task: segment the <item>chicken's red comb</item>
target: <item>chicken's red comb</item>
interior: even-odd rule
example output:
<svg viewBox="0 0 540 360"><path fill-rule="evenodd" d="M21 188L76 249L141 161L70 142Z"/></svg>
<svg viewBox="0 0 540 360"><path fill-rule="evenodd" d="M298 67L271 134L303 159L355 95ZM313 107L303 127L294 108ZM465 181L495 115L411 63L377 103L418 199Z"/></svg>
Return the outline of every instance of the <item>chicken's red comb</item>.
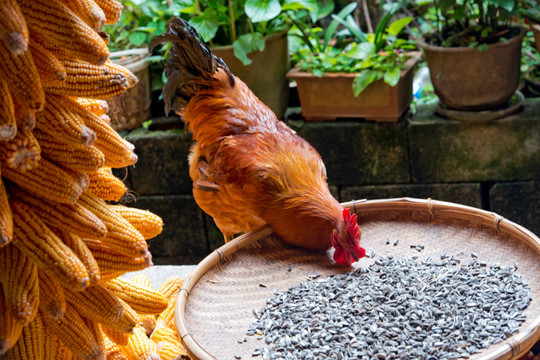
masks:
<svg viewBox="0 0 540 360"><path fill-rule="evenodd" d="M357 222L357 215L355 214L351 214L349 209L345 208L342 213L343 217L344 220L347 225L347 232L351 238L355 241L359 241L358 240L360 236L359 228Z"/></svg>

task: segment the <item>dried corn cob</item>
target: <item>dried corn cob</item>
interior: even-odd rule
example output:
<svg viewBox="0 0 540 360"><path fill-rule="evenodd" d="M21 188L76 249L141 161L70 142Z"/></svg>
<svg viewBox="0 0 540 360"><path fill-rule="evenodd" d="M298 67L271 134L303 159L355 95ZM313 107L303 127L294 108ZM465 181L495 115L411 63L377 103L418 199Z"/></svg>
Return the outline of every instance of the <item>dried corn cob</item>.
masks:
<svg viewBox="0 0 540 360"><path fill-rule="evenodd" d="M17 132L16 120L15 115L15 110L12 98L7 82L0 78L0 99L3 99L0 103L0 141L6 141L10 140L14 138ZM0 9L2 6L0 4Z"/></svg>
<svg viewBox="0 0 540 360"><path fill-rule="evenodd" d="M185 355L187 359L187 354L183 347L179 347L178 344L167 341L161 341L156 343L157 350L161 360L180 360Z"/></svg>
<svg viewBox="0 0 540 360"><path fill-rule="evenodd" d="M92 0L60 0L65 5L94 30L99 31L105 23L106 19L105 15L102 9Z"/></svg>
<svg viewBox="0 0 540 360"><path fill-rule="evenodd" d="M162 230L163 222L161 218L147 210L138 209L125 206L121 205L116 205L112 208L132 225L142 234L145 239L150 239L160 234Z"/></svg>
<svg viewBox="0 0 540 360"><path fill-rule="evenodd" d="M106 17L106 24L114 24L120 19L121 13L123 9L123 5L115 0L94 0L100 6L104 13Z"/></svg>
<svg viewBox="0 0 540 360"><path fill-rule="evenodd" d="M91 212L78 203L70 205L46 201L22 191L16 187L11 186L10 192L14 197L21 200L30 206L31 210L47 224L53 227L64 230L80 237L99 238L104 237L107 231L105 226L101 220Z"/></svg>
<svg viewBox="0 0 540 360"><path fill-rule="evenodd" d="M16 0L5 0L0 3L0 18L3 20L0 23L0 35L2 40L9 51L14 55L19 55L27 50L29 39L29 35L25 20L20 8Z"/></svg>
<svg viewBox="0 0 540 360"><path fill-rule="evenodd" d="M95 146L101 150L105 156L105 166L117 168L123 167L135 164L137 160L137 156L134 152L134 146L123 138L101 117L94 117L93 121L86 121L85 123L91 130L95 132L96 136Z"/></svg>
<svg viewBox="0 0 540 360"><path fill-rule="evenodd" d="M39 310L43 313L47 314L55 319L59 319L63 317L66 307L66 302L62 286L47 273L44 270L38 269L39 289L40 293Z"/></svg>
<svg viewBox="0 0 540 360"><path fill-rule="evenodd" d="M35 215L27 205L19 201L10 201L13 213L14 227L14 233L13 244L36 262L37 266L47 271L58 281L67 288L81 290L87 287L89 283L89 275L84 265L78 258L43 222L39 217Z"/></svg>
<svg viewBox="0 0 540 360"><path fill-rule="evenodd" d="M136 271L144 269L152 265L151 254L149 251L141 256L135 257L126 256L113 252L111 248L105 245L105 246L98 240L92 240L84 239L85 243L91 251L99 266L102 281L108 281L125 273L131 271Z"/></svg>
<svg viewBox="0 0 540 360"><path fill-rule="evenodd" d="M105 244L111 247L111 249L125 255L140 256L146 254L148 250L148 246L143 236L128 222L119 215L115 213L114 209L104 201L96 197L92 194L85 192L79 197L79 202L103 221L107 229L107 236L101 241Z"/></svg>
<svg viewBox="0 0 540 360"><path fill-rule="evenodd" d="M126 185L112 173L111 168L105 167L100 169L96 172L89 174L90 179L90 183L88 189L92 193L104 200L109 201L114 201L118 202L123 197L127 190Z"/></svg>
<svg viewBox="0 0 540 360"><path fill-rule="evenodd" d="M8 196L3 182L0 176L0 238L0 248L6 245L11 242L13 234L13 222L12 215L8 200Z"/></svg>
<svg viewBox="0 0 540 360"><path fill-rule="evenodd" d="M138 319L137 313L126 303L123 300L119 299L118 300L122 305L124 309L123 313L120 319L116 321L105 321L101 322L102 325L110 329L117 330L126 333L132 333L135 326L137 325Z"/></svg>
<svg viewBox="0 0 540 360"><path fill-rule="evenodd" d="M147 336L150 336L155 327L156 323L156 315L146 315L139 313L139 325L145 329ZM154 291L151 282L149 278L143 274L138 274L131 279L130 282L135 285L149 290Z"/></svg>
<svg viewBox="0 0 540 360"><path fill-rule="evenodd" d="M135 311L140 314L160 314L167 306L167 299L159 293L153 290L144 287L138 286L130 282L120 278L113 279L105 283L105 286L115 294L119 298L123 300Z"/></svg>
<svg viewBox="0 0 540 360"><path fill-rule="evenodd" d="M107 102L108 101L102 100L85 98L79 97L80 98L76 98L77 103L97 116L101 116L107 114L109 110L109 106Z"/></svg>
<svg viewBox="0 0 540 360"><path fill-rule="evenodd" d="M150 339L157 344L162 342L166 342L172 344L176 348L181 350L175 355L186 355L186 353L181 342L178 332L174 329L169 327L163 326L158 326L152 334Z"/></svg>
<svg viewBox="0 0 540 360"><path fill-rule="evenodd" d="M129 360L160 360L156 345L156 344L147 337L145 332L143 328L139 326L136 326L133 331L133 334L129 338L128 342L126 346L121 346L122 350Z"/></svg>
<svg viewBox="0 0 540 360"><path fill-rule="evenodd" d="M56 85L56 86L60 85L65 81L67 76L66 71L62 63L49 51L39 44L35 39L30 42L30 48L33 58L40 60L35 63L42 85L49 84Z"/></svg>
<svg viewBox="0 0 540 360"><path fill-rule="evenodd" d="M95 31L65 6L57 0L18 0L32 36L36 33L45 38L51 43L60 47L67 51L75 57L93 64L102 64L109 58L109 51L106 44L96 31ZM49 21L43 21L43 19L52 19Z"/></svg>
<svg viewBox="0 0 540 360"><path fill-rule="evenodd" d="M108 61L102 66L92 65L86 62L74 59L61 59L67 74L66 80L62 85L52 86L45 84L46 91L50 93L75 97L82 97L106 100L121 94L138 82L138 78L125 68ZM60 56L56 52L55 55Z"/></svg>
<svg viewBox="0 0 540 360"><path fill-rule="evenodd" d="M160 287L159 286L158 292L162 294L170 301L173 297L176 298L177 293L183 285L185 281L181 278L176 276L174 276L165 280Z"/></svg>
<svg viewBox="0 0 540 360"><path fill-rule="evenodd" d="M0 142L0 153L4 159L8 167L23 172L34 169L38 164L38 163L41 158L41 151L40 146L32 131L21 129L16 133L16 136L11 140L7 142Z"/></svg>
<svg viewBox="0 0 540 360"><path fill-rule="evenodd" d="M86 360L93 360L102 359L104 354L102 350L94 337L92 332L74 308L69 304L66 305L66 313L62 319L54 319L46 314L42 314L42 318L45 326L46 331L55 334L64 345L71 350L74 355Z"/></svg>
<svg viewBox="0 0 540 360"><path fill-rule="evenodd" d="M32 321L37 313L39 302L39 295L38 274L36 264L13 244L0 248L0 262L4 268L0 274L0 278L5 292L4 294L6 303L14 318L23 325L25 325Z"/></svg>
<svg viewBox="0 0 540 360"><path fill-rule="evenodd" d="M101 328L106 337L116 344L119 345L127 345L128 340L130 335L130 333L129 333L114 329L112 329L104 325L101 325Z"/></svg>
<svg viewBox="0 0 540 360"><path fill-rule="evenodd" d="M36 128L52 137L61 137L65 139L69 142L75 142L90 146L94 141L97 135L91 129L87 127L81 119L75 114L70 106L77 103L66 96L61 96L48 94L46 105L43 110L37 114L37 119Z"/></svg>
<svg viewBox="0 0 540 360"><path fill-rule="evenodd" d="M5 354L16 342L20 336L22 331L23 325L15 319L11 313L7 305L3 288L2 284L0 282L0 319L3 319L0 322L0 355Z"/></svg>
<svg viewBox="0 0 540 360"><path fill-rule="evenodd" d="M45 352L43 360L72 360L73 354L58 338L58 337L53 334L48 333L45 337Z"/></svg>
<svg viewBox="0 0 540 360"><path fill-rule="evenodd" d="M177 298L173 297L168 302L167 308L158 316L156 323L156 329L163 327L168 327L173 328L176 326L175 321L175 309L176 299Z"/></svg>
<svg viewBox="0 0 540 360"><path fill-rule="evenodd" d="M65 171L45 159L41 159L38 166L32 170L23 172L7 167L5 163L2 163L2 176L8 179L29 193L56 202L73 204L84 190L82 186Z"/></svg>
<svg viewBox="0 0 540 360"><path fill-rule="evenodd" d="M44 327L41 316L36 316L28 325L24 326L20 337L17 342L7 353L7 360L34 359L43 359L45 350L45 336Z"/></svg>
<svg viewBox="0 0 540 360"><path fill-rule="evenodd" d="M82 316L91 320L103 323L107 323L117 321L122 317L124 310L124 306L118 299L115 294L102 285L97 284L97 285L90 286L82 291L71 291L65 288L64 292L66 299L77 311Z"/></svg>
<svg viewBox="0 0 540 360"><path fill-rule="evenodd" d="M0 41L0 63L2 63L0 70L1 78L6 81L11 92L30 108L34 110L41 110L45 101L44 94L37 69L33 61L31 52L27 50L16 55L10 52L3 41Z"/></svg>
<svg viewBox="0 0 540 360"><path fill-rule="evenodd" d="M120 346L113 342L112 340L105 336L104 341L104 346L107 360L127 360L127 357L125 356L121 350ZM126 342L127 344L127 340L126 338Z"/></svg>
<svg viewBox="0 0 540 360"><path fill-rule="evenodd" d="M36 122L35 111L21 101L15 96L11 97L15 110L15 120L18 128L28 130L33 130L35 126Z"/></svg>
<svg viewBox="0 0 540 360"><path fill-rule="evenodd" d="M96 285L100 279L100 271L97 262L93 256L91 252L83 241L77 236L71 233L63 232L62 237L64 242L78 257L85 266L88 273L90 281L90 285Z"/></svg>
<svg viewBox="0 0 540 360"><path fill-rule="evenodd" d="M102 152L93 145L87 146L73 142L69 142L59 138L53 139L49 135L37 130L34 133L41 147L42 155L49 160L62 167L67 168L86 173L92 173L100 169L104 164L105 158Z"/></svg>

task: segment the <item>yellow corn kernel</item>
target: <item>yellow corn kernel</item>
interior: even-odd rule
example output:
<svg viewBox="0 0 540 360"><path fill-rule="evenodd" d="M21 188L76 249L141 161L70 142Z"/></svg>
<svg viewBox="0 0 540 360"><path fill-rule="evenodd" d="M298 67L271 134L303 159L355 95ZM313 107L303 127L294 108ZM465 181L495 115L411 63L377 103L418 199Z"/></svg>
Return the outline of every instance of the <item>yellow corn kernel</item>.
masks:
<svg viewBox="0 0 540 360"><path fill-rule="evenodd" d="M157 328L166 327L175 328L175 310L176 298L172 297L168 302L167 308L158 316L156 323L156 330Z"/></svg>
<svg viewBox="0 0 540 360"><path fill-rule="evenodd" d="M145 332L143 328L139 326L136 326L133 331L133 334L129 338L127 345L121 346L122 350L129 360L160 360L159 355L157 349L156 344L147 337Z"/></svg>
<svg viewBox="0 0 540 360"><path fill-rule="evenodd" d="M15 109L11 94L8 86L7 82L0 78L0 99L3 99L0 103L0 141L6 141L10 140L14 138L17 132L17 128L15 114ZM2 6L0 4L0 9Z"/></svg>
<svg viewBox="0 0 540 360"><path fill-rule="evenodd" d="M101 241L115 251L127 256L133 255L138 256L144 255L148 250L148 246L143 236L128 222L114 211L112 207L91 193L85 192L79 198L79 203L95 214L99 218L103 221L107 229L107 236Z"/></svg>
<svg viewBox="0 0 540 360"><path fill-rule="evenodd" d="M129 332L124 332L119 330L113 329L110 328L104 325L101 325L101 328L106 337L107 338L111 340L114 344L119 345L126 345L128 341L130 334ZM107 346L107 344L104 345Z"/></svg>
<svg viewBox="0 0 540 360"><path fill-rule="evenodd" d="M138 322L138 316L136 312L126 303L123 300L119 299L118 300L122 305L124 309L122 316L116 321L104 321L100 323L104 326L110 329L117 330L126 333L132 333L134 328Z"/></svg>
<svg viewBox="0 0 540 360"><path fill-rule="evenodd" d="M32 131L21 129L16 133L16 136L11 140L7 142L0 142L0 155L1 153L7 166L13 169L23 172L34 169L38 164L41 158L41 151L40 146Z"/></svg>
<svg viewBox="0 0 540 360"><path fill-rule="evenodd" d="M75 203L84 190L83 185L85 184L80 184L65 171L45 159L41 159L38 166L31 170L23 172L10 168L4 163L2 163L2 176L16 184L22 189L36 196L55 202L71 204Z"/></svg>
<svg viewBox="0 0 540 360"><path fill-rule="evenodd" d="M130 282L135 285L141 287L152 290L154 290L150 280L146 275L142 274L137 274L131 278Z"/></svg>
<svg viewBox="0 0 540 360"><path fill-rule="evenodd" d="M35 62L36 67L39 74L42 85L48 84L57 85L61 85L65 81L67 76L66 71L63 65L56 56L39 44L35 39L30 42L30 50L34 59L39 59L39 61Z"/></svg>
<svg viewBox="0 0 540 360"><path fill-rule="evenodd" d="M158 326L151 335L150 339L157 344L164 341L176 345L174 346L183 350L184 349L181 343L180 338L176 329L164 326ZM185 355L185 350L183 354L176 354L179 355Z"/></svg>
<svg viewBox="0 0 540 360"><path fill-rule="evenodd" d="M36 316L30 323L23 327L21 335L17 342L7 353L7 360L32 359L43 359L45 348L45 336L44 327L41 316Z"/></svg>
<svg viewBox="0 0 540 360"><path fill-rule="evenodd" d="M165 280L160 287L159 286L158 292L162 294L169 300L170 300L177 297L176 296L178 292L183 285L184 284L184 280L176 275Z"/></svg>
<svg viewBox="0 0 540 360"><path fill-rule="evenodd" d="M105 353L104 342L104 338L103 334L101 330L101 326L96 322L86 317L82 316L81 316L83 320L92 333L94 338L98 344L103 353Z"/></svg>
<svg viewBox="0 0 540 360"><path fill-rule="evenodd" d="M98 116L106 115L107 114L109 110L109 106L107 102L107 101L102 100L94 99L79 97L80 98L76 98L77 103L85 108L95 115Z"/></svg>
<svg viewBox="0 0 540 360"><path fill-rule="evenodd" d="M187 358L187 353L183 347L178 346L178 344L166 341L159 341L156 345L161 360L177 360L182 359L183 356Z"/></svg>
<svg viewBox="0 0 540 360"><path fill-rule="evenodd" d="M107 231L106 227L100 219L87 209L77 202L71 205L67 204L63 204L47 201L32 195L16 187L12 186L10 189L10 193L13 197L18 199L29 205L32 211L47 224L58 229L64 230L80 237L86 237L99 239L104 237Z"/></svg>
<svg viewBox="0 0 540 360"><path fill-rule="evenodd" d="M21 101L15 96L12 96L12 101L14 105L15 115L15 120L18 128L28 130L33 130L36 123L36 119L35 115L36 111L32 109Z"/></svg>
<svg viewBox="0 0 540 360"><path fill-rule="evenodd" d="M0 3L0 18L3 20L0 23L0 37L1 39L12 54L19 55L27 50L29 39L29 35L25 20L20 8L16 0L5 0Z"/></svg>
<svg viewBox="0 0 540 360"><path fill-rule="evenodd" d="M43 313L45 313L56 319L62 318L66 309L66 302L62 286L45 271L38 268L39 289L40 293L39 306L39 310Z"/></svg>
<svg viewBox="0 0 540 360"><path fill-rule="evenodd" d="M156 323L156 315L147 315L139 313L139 320L138 324L144 328L147 335L149 337L155 327ZM133 285L144 288L151 291L155 291L152 286L151 282L149 278L143 274L138 274L133 277L130 281Z"/></svg>
<svg viewBox="0 0 540 360"><path fill-rule="evenodd" d="M90 281L90 285L96 285L100 279L100 272L99 265L86 245L78 236L64 231L62 234L62 239L67 246L74 252L85 266L88 273Z"/></svg>
<svg viewBox="0 0 540 360"><path fill-rule="evenodd" d="M2 65L0 68L0 77L6 81L12 94L18 97L20 101L27 105L30 109L37 110L41 110L45 101L44 97L44 93L37 69L33 61L31 52L27 50L16 55L10 52L6 46L4 41L0 41L0 62Z"/></svg>
<svg viewBox="0 0 540 360"><path fill-rule="evenodd" d="M119 278L108 281L104 285L118 297L123 300L133 309L140 314L160 314L167 306L167 299L159 293L153 290L144 287L138 286L126 280Z"/></svg>
<svg viewBox="0 0 540 360"><path fill-rule="evenodd" d="M36 33L73 55L75 57L94 64L102 64L109 58L109 51L106 44L96 31L95 31L59 1L55 0L18 0L26 21L31 33Z"/></svg>
<svg viewBox="0 0 540 360"><path fill-rule="evenodd" d="M92 0L60 0L65 5L94 30L99 31L105 23L106 19L105 15L102 9Z"/></svg>
<svg viewBox="0 0 540 360"><path fill-rule="evenodd" d="M42 132L36 129L33 133L38 141L41 148L41 152L42 156L62 167L86 173L92 173L100 169L105 164L105 157L101 151L96 147L92 145L86 146L79 143L67 141L61 138L53 138L48 134Z"/></svg>
<svg viewBox="0 0 540 360"><path fill-rule="evenodd" d="M8 200L8 196L3 182L0 176L0 247L4 246L11 242L13 234L13 222L11 210Z"/></svg>
<svg viewBox="0 0 540 360"><path fill-rule="evenodd" d="M64 289L64 294L68 302L77 310L80 315L97 322L106 323L117 321L122 317L124 310L124 306L115 295L115 294L102 285L98 284L96 285L90 286L82 291L71 291L67 289Z"/></svg>
<svg viewBox="0 0 540 360"><path fill-rule="evenodd" d="M54 138L60 137L69 142L74 142L86 145L90 145L94 142L96 135L72 110L71 106L77 103L66 96L61 96L48 94L46 104L43 111L37 113L37 117L36 128Z"/></svg>
<svg viewBox="0 0 540 360"><path fill-rule="evenodd" d="M106 335L104 331L103 326L98 326L101 332L101 336L103 340L103 346L106 356L106 360L127 360L127 358L122 352L118 344L117 344L110 338ZM123 345L127 344L129 334L121 333L125 338L125 342L123 342Z"/></svg>
<svg viewBox="0 0 540 360"><path fill-rule="evenodd" d="M85 125L93 131L96 135L95 146L101 150L105 156L105 167L119 168L129 166L135 164L137 160L137 156L134 152L134 146L123 138L101 117L95 117L90 121L85 121Z"/></svg>
<svg viewBox="0 0 540 360"><path fill-rule="evenodd" d="M97 171L89 174L90 181L88 191L100 198L107 201L113 201L117 202L127 193L127 188L123 181L118 178L112 173L111 168L103 167Z"/></svg>
<svg viewBox="0 0 540 360"><path fill-rule="evenodd" d="M125 68L108 61L102 66L97 66L79 60L60 58L63 64L67 75L66 80L62 85L54 86L45 85L46 92L62 95L91 98L105 100L121 94L136 84L138 81L137 77ZM58 56L62 55L58 52L54 52Z"/></svg>
<svg viewBox="0 0 540 360"><path fill-rule="evenodd" d="M42 318L44 323L46 332L55 334L58 338L74 355L86 360L95 360L102 359L104 355L103 351L100 347L93 334L84 321L74 308L69 304L67 304L65 314L62 319L54 319L46 314L42 314Z"/></svg>
<svg viewBox="0 0 540 360"><path fill-rule="evenodd" d="M136 208L129 207L121 205L113 205L112 208L132 225L142 234L145 239L150 239L158 235L162 232L163 220L158 216L149 211Z"/></svg>
<svg viewBox="0 0 540 360"><path fill-rule="evenodd" d="M94 0L100 6L104 13L106 17L106 24L114 24L120 19L121 13L123 9L123 5L119 2L115 0Z"/></svg>
<svg viewBox="0 0 540 360"><path fill-rule="evenodd" d="M45 270L63 285L70 289L81 290L87 287L89 283L89 275L84 265L78 258L43 222L36 214L31 211L30 207L20 201L10 200L10 204L13 212L14 228L14 237L12 243L16 246L24 253L35 261L38 267Z"/></svg>
<svg viewBox="0 0 540 360"><path fill-rule="evenodd" d="M58 337L51 333L47 333L45 337L45 348L43 360L73 360L73 354L58 338Z"/></svg>
<svg viewBox="0 0 540 360"><path fill-rule="evenodd" d="M0 262L4 268L0 275L0 279L4 288L4 294L7 305L15 319L22 324L25 325L32 321L37 313L39 302L39 288L37 268L35 263L15 246L11 244L0 248Z"/></svg>
<svg viewBox="0 0 540 360"><path fill-rule="evenodd" d="M16 342L19 338L22 331L23 325L14 318L12 314L7 305L2 284L0 284L0 319L3 319L0 322L0 359L2 354L5 354Z"/></svg>

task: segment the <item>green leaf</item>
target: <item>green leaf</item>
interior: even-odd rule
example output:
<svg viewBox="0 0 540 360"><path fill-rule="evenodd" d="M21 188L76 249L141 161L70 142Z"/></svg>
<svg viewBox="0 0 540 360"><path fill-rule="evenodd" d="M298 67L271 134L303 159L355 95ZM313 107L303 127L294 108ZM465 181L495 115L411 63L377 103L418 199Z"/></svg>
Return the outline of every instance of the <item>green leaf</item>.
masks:
<svg viewBox="0 0 540 360"><path fill-rule="evenodd" d="M323 47L322 45L323 52L326 47L334 35L340 23L335 17L332 22L328 26L325 33ZM357 5L355 1L346 6L337 14L336 18L343 20L347 16L353 12Z"/></svg>
<svg viewBox="0 0 540 360"><path fill-rule="evenodd" d="M353 92L355 97L356 97L366 88L372 83L377 80L379 75L378 75L377 71L371 70L367 70L360 72L355 78L353 82Z"/></svg>
<svg viewBox="0 0 540 360"><path fill-rule="evenodd" d="M361 60L367 59L369 56L375 53L375 45L371 43L367 42L363 42L365 43L356 44L345 55L350 57L354 59Z"/></svg>
<svg viewBox="0 0 540 360"><path fill-rule="evenodd" d="M512 12L517 5L517 1L515 0L486 0L486 3L495 5L496 6L500 7L510 12Z"/></svg>
<svg viewBox="0 0 540 360"><path fill-rule="evenodd" d="M260 33L255 33L253 34L246 34L239 36L233 44L233 48L235 56L242 61L243 65L248 65L253 61L246 56L256 50L263 51L265 47L265 43L263 35Z"/></svg>
<svg viewBox="0 0 540 360"><path fill-rule="evenodd" d="M396 65L391 69L388 71L384 73L384 81L391 86L394 86L399 82L401 74L401 71L400 67Z"/></svg>
<svg viewBox="0 0 540 360"><path fill-rule="evenodd" d="M489 45L487 44L482 44L478 46L478 50L481 52L486 51L489 49Z"/></svg>
<svg viewBox="0 0 540 360"><path fill-rule="evenodd" d="M218 30L219 26L219 20L217 12L211 8L207 8L202 15L193 17L192 19L188 21L190 25L194 27L196 31L200 34L204 41L208 41L212 40L215 36Z"/></svg>
<svg viewBox="0 0 540 360"><path fill-rule="evenodd" d="M250 18L252 22L256 23L270 20L274 18L280 14L281 10L281 5L279 0L247 0L245 4L245 9L246 15Z"/></svg>
<svg viewBox="0 0 540 360"><path fill-rule="evenodd" d="M143 32L132 32L134 33L130 34L129 39L130 43L131 43L137 47L142 45L146 40L147 35Z"/></svg>
<svg viewBox="0 0 540 360"><path fill-rule="evenodd" d="M388 27L387 29L387 33L391 35L398 36L404 27L408 25L413 19L413 17L404 17L392 22Z"/></svg>

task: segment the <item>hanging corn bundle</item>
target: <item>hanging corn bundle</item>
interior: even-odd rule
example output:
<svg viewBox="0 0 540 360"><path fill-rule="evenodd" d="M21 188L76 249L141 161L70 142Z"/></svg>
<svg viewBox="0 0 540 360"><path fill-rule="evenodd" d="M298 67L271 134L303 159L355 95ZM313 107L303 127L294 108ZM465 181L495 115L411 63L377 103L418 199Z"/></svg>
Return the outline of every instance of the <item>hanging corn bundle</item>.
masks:
<svg viewBox="0 0 540 360"><path fill-rule="evenodd" d="M100 30L102 25L115 23L120 17L122 5L114 0L1 0L0 6L0 183L0 359L52 359L159 358L161 347L175 356L184 353L179 343L160 347L148 337L157 321L156 316L170 307L168 298L146 284L117 279L121 274L150 266L152 262L146 241L161 232L162 220L150 212L111 204L106 201L118 201L128 189L112 173L110 169L132 165L137 161L133 146L112 129L108 122L106 100L122 93L137 82L137 78L126 69L110 62L106 36Z"/></svg>

